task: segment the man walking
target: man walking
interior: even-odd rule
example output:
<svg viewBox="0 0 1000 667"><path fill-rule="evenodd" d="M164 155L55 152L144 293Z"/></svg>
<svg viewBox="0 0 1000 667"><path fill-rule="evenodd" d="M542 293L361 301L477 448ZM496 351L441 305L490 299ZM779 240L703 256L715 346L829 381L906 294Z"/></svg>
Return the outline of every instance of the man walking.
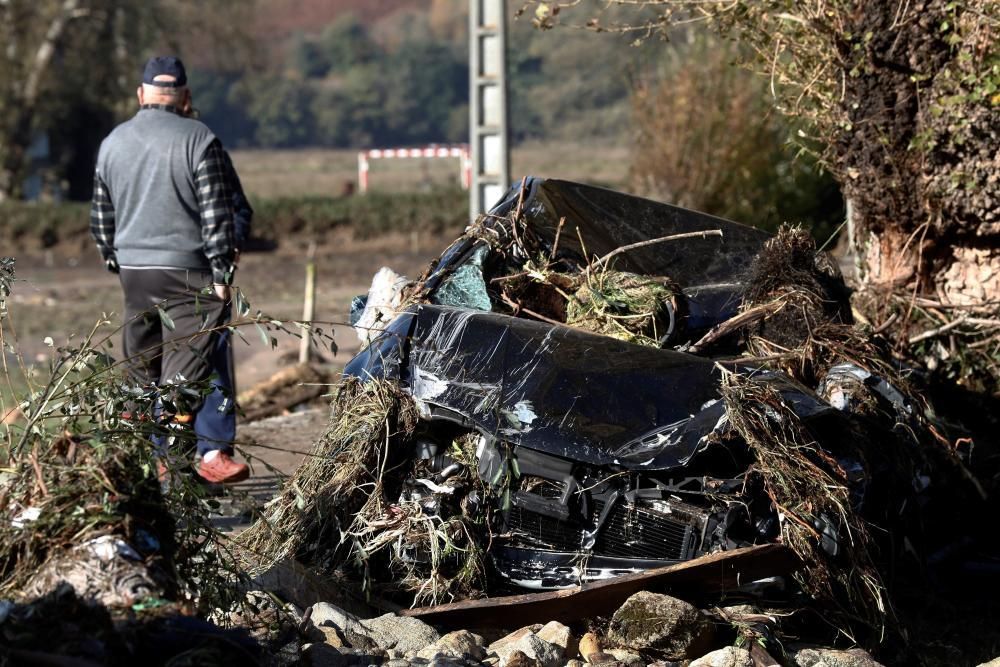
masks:
<svg viewBox="0 0 1000 667"><path fill-rule="evenodd" d="M192 426L201 460L197 473L213 483L234 483L248 478L249 466L232 460L235 426L228 332L223 325L229 318L230 291L238 252L238 236L246 236L247 219L238 231L233 196L243 197L234 170L221 144L206 125L190 117L192 108L184 65L177 57L154 57L146 63L138 92L139 110L134 117L118 126L102 143L97 161L91 215L91 232L108 269L119 274L125 301L123 348L133 379L145 387L155 388L160 397L161 420ZM206 395L190 391L190 384L212 380Z"/></svg>

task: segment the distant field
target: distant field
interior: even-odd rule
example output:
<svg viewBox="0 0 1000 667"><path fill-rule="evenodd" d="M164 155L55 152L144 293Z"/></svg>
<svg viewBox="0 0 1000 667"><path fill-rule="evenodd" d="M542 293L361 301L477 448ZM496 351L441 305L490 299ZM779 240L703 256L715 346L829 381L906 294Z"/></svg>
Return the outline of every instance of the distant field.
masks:
<svg viewBox="0 0 1000 667"><path fill-rule="evenodd" d="M239 150L231 153L245 187L251 199L285 196L312 195L336 196L343 192L347 182L357 185L357 150L303 149L299 150ZM581 181L600 185L621 186L625 181L628 169L630 151L628 147L580 143L528 143L512 149L512 179L520 179L524 174ZM431 187L459 183L459 159L392 159L370 161L369 190L401 191L427 189Z"/></svg>

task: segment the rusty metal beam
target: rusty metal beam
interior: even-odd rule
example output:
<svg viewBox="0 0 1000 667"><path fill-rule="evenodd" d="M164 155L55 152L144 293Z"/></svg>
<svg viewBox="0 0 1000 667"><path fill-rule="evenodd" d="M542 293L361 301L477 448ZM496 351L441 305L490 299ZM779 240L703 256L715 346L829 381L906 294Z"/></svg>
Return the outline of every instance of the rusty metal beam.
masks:
<svg viewBox="0 0 1000 667"><path fill-rule="evenodd" d="M711 554L674 565L588 584L571 589L539 593L498 597L404 610L400 614L419 618L430 624L447 628L510 628L556 620L564 623L611 614L632 594L645 590L670 593L680 597L722 594L743 584L766 577L790 575L802 564L792 551L782 545L772 544L749 547Z"/></svg>

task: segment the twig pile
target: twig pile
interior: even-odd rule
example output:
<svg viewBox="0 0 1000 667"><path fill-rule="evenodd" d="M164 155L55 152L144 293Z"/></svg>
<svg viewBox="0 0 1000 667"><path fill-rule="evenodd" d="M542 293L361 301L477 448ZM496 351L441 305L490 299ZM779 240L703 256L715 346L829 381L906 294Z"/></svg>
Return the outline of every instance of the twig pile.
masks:
<svg viewBox="0 0 1000 667"><path fill-rule="evenodd" d="M669 332L671 312L677 308L673 305L678 288L666 277L652 277L605 269L594 272L586 271L583 283L567 302L567 324L596 333L638 344L661 347L660 339Z"/></svg>
<svg viewBox="0 0 1000 667"><path fill-rule="evenodd" d="M46 564L73 547L100 536L115 535L130 543L139 543L140 532L159 542L162 547L151 561L151 570L169 568L173 563L164 562L163 554L172 554L174 545L174 522L160 492L151 459L149 443L133 441L131 447L107 445L99 442L62 437L50 445L36 444L29 453L12 462L14 472L5 479L0 495L0 508L7 519L0 523L0 596L6 597L21 592ZM160 577L166 589L167 578Z"/></svg>

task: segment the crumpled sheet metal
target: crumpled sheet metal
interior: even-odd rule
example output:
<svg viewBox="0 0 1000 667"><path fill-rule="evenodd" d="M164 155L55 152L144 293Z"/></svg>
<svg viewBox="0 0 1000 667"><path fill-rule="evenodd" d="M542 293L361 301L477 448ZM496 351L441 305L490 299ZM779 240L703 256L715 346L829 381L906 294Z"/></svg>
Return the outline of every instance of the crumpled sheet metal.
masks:
<svg viewBox="0 0 1000 667"><path fill-rule="evenodd" d="M682 288L685 303L679 324L688 338L695 339L712 327L736 315L740 307L744 273L770 235L754 228L698 212L601 188L564 181L528 178L522 195L521 186L513 187L490 212L484 223L488 227L505 225L504 217L519 205L523 218L533 233L549 246L553 245L558 231L560 252L572 252L585 262L627 245L680 233L721 230L724 235L660 243L631 250L614 258L612 264L616 270L652 276L667 276ZM480 281L486 243L464 235L446 249L423 285L432 303L470 307L489 311L485 295L485 282ZM455 290L455 276L460 276L460 283L473 290ZM559 224L564 218L565 223L560 233Z"/></svg>
<svg viewBox="0 0 1000 667"><path fill-rule="evenodd" d="M585 255L578 239L582 237L588 253L599 257L624 246L680 233L721 229L724 237L712 236L658 244L632 250L615 258L615 265L618 270L647 275L666 275L683 287L734 283L770 236L758 229L699 212L598 187L552 179L529 178L522 204L522 211L534 232L546 238L554 238L561 218L566 220L560 238L560 246ZM502 216L514 208L521 199L520 185L511 189L491 211L493 216Z"/></svg>
<svg viewBox="0 0 1000 667"><path fill-rule="evenodd" d="M345 367L345 374L363 378L387 377L401 380L430 417L466 423L487 435L536 450L592 464L651 470L673 468L684 464L704 445L703 437L719 425L725 410L718 400L718 377L712 361L674 351L645 348L574 329L496 314L437 306L419 306L394 321L384 334Z"/></svg>

